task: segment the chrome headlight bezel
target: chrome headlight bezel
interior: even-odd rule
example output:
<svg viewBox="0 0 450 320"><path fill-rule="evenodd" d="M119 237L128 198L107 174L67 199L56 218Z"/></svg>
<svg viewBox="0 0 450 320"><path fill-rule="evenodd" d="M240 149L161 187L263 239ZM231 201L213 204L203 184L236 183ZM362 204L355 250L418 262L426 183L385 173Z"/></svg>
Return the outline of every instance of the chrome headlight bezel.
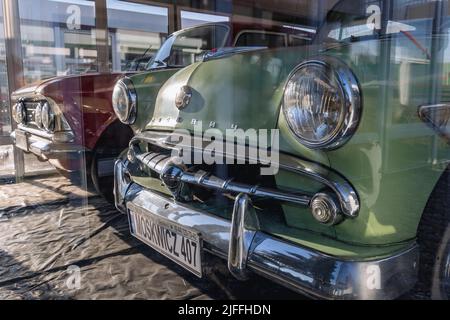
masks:
<svg viewBox="0 0 450 320"><path fill-rule="evenodd" d="M23 101L19 101L13 106L12 115L12 116L15 122L19 124L25 123L26 117L26 112L25 103L24 105Z"/></svg>
<svg viewBox="0 0 450 320"><path fill-rule="evenodd" d="M133 83L131 79L126 77L119 80L116 84L113 90L112 101L112 105L115 113L119 120L124 124L131 125L135 123L137 114L137 94ZM122 98L125 102L120 106Z"/></svg>
<svg viewBox="0 0 450 320"><path fill-rule="evenodd" d="M50 105L48 102L44 102L42 105L41 109L41 113L42 125L45 130L49 132L53 132L55 129L55 114Z"/></svg>
<svg viewBox="0 0 450 320"><path fill-rule="evenodd" d="M359 124L362 112L362 103L360 86L354 74L346 64L335 58L327 56L308 60L300 64L293 70L289 76L284 89L281 108L285 119L290 130L299 141L299 142L311 149L318 149L331 150L336 149L344 145L354 134ZM339 94L341 99L339 120L330 134L324 138L315 140L309 139L297 129L288 113L288 108L286 105L286 96L288 88L292 85L293 79L300 73L309 68L321 68L325 75L330 75L334 81L338 84ZM297 101L301 100L299 95Z"/></svg>

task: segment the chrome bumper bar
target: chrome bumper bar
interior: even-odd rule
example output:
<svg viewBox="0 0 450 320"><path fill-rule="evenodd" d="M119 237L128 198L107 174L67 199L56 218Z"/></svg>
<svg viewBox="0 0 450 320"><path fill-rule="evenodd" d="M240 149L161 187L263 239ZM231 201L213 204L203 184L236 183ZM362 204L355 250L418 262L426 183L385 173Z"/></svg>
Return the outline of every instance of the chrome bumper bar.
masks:
<svg viewBox="0 0 450 320"><path fill-rule="evenodd" d="M26 145L22 145L18 143L16 137L16 131L12 132L11 135L14 144L20 149L27 152L30 152L39 157L46 160L54 158L58 158L58 156L62 156L67 157L68 154L78 154L86 151L86 149L72 142L54 142L50 136L40 136L24 130L16 129L16 130L20 130L22 134L26 136Z"/></svg>
<svg viewBox="0 0 450 320"><path fill-rule="evenodd" d="M279 239L259 230L258 222L249 197L242 193L236 198L232 221L226 220L208 213L193 209L178 203L172 199L167 198L143 188L131 181L124 163L119 159L115 165L115 183L114 190L116 205L119 210L126 213L128 202L161 217L199 232L203 238L205 250L228 260L229 271L238 279L246 280L248 271L252 271L292 289L311 296L330 299L393 299L410 289L416 282L418 253L416 245L394 256L368 261L347 260L331 256Z"/></svg>

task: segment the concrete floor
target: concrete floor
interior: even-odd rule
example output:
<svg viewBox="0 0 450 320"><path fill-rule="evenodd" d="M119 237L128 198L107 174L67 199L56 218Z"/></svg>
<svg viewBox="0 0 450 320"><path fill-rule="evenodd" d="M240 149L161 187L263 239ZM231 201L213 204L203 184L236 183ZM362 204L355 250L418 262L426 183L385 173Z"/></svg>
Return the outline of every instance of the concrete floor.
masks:
<svg viewBox="0 0 450 320"><path fill-rule="evenodd" d="M116 211L114 207L98 196L73 185L66 179L59 176L51 176L38 179L27 180L23 183L7 185L0 185L0 299L303 299L305 298L257 276L246 282L238 282L227 273L225 262L209 255L206 260L209 272L203 280L197 278L136 240L129 234L127 218Z"/></svg>

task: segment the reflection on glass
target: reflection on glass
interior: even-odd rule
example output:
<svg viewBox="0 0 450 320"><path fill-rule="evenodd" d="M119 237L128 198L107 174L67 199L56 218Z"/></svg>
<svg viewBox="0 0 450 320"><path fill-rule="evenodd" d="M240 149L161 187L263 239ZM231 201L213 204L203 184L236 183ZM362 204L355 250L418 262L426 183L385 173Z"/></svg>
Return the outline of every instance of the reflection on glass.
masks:
<svg viewBox="0 0 450 320"><path fill-rule="evenodd" d="M3 14L3 6L0 5L0 137L8 135L11 130L8 106L9 97L8 96L8 88L7 71L6 62L5 39L4 35Z"/></svg>
<svg viewBox="0 0 450 320"><path fill-rule="evenodd" d="M264 32L257 30L252 31L247 31L242 33L237 39L236 46L262 46L270 48L283 47L287 45L287 41L286 34L282 33L272 32Z"/></svg>
<svg viewBox="0 0 450 320"><path fill-rule="evenodd" d="M165 66L174 67L186 66L198 60L205 52L223 47L226 42L229 31L229 27L225 24L219 24L209 25L207 24L202 26L187 29L171 36L163 45L149 65L150 68L167 67Z"/></svg>
<svg viewBox="0 0 450 320"><path fill-rule="evenodd" d="M5 41L4 33L3 10L3 6L0 4L0 140L5 139L9 136L11 129L9 110L9 97L6 60ZM13 145L3 145L4 142L0 142L0 177L11 175L14 171L14 166Z"/></svg>
<svg viewBox="0 0 450 320"><path fill-rule="evenodd" d="M19 6L21 29L21 35L24 54L24 72L25 82L29 83L55 76L93 72L97 71L97 58L95 34L95 3L91 1L78 0L70 1L44 0L19 0Z"/></svg>
<svg viewBox="0 0 450 320"><path fill-rule="evenodd" d="M108 25L112 48L112 71L137 71L144 70L152 56L156 53L167 34L169 29L168 24L168 8L150 5L127 2L115 0L108 0L107 5Z"/></svg>
<svg viewBox="0 0 450 320"><path fill-rule="evenodd" d="M226 16L222 15L207 13L203 13L190 11L180 10L181 25L181 29L183 29L207 23L225 22L229 22L230 18Z"/></svg>
<svg viewBox="0 0 450 320"><path fill-rule="evenodd" d="M14 163L13 146L11 145L0 145L0 178L5 176L9 176L13 174L14 170Z"/></svg>

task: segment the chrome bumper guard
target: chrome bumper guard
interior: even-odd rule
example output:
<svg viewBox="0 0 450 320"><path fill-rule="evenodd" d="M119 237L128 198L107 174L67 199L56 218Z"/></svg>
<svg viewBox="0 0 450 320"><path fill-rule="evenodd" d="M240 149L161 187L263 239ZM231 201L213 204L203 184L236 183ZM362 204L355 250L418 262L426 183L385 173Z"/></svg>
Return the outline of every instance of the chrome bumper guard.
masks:
<svg viewBox="0 0 450 320"><path fill-rule="evenodd" d="M418 251L416 245L391 257L367 261L347 260L331 256L279 239L259 230L257 218L248 195L244 193L239 194L236 199L231 221L188 207L146 189L132 182L126 167L127 161L118 160L115 165L115 179L114 194L117 208L124 213L128 212L126 204L130 203L159 216L199 232L204 240L206 250L227 260L230 272L238 279L245 280L248 276L248 272L252 271L292 289L311 296L330 299L394 299L410 289L416 281L417 271Z"/></svg>
<svg viewBox="0 0 450 320"><path fill-rule="evenodd" d="M16 143L16 130L10 134L14 144L20 149L27 152L30 152L39 157L46 160L56 158L61 155L67 156L67 154L78 154L86 151L86 149L72 142L53 142L51 135L45 136L39 135L32 132L38 130L23 131L25 130L15 129L20 130L22 134L26 135L27 139L27 146L22 146Z"/></svg>

